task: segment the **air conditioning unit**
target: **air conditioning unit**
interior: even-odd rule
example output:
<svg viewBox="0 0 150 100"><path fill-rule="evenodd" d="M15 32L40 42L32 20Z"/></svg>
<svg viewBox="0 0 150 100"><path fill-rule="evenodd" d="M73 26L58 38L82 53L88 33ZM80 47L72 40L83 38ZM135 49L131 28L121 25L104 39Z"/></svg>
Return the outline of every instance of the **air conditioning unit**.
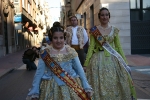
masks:
<svg viewBox="0 0 150 100"><path fill-rule="evenodd" d="M80 14L76 14L74 15L78 18L76 19L82 19L83 17L84 16Z"/></svg>

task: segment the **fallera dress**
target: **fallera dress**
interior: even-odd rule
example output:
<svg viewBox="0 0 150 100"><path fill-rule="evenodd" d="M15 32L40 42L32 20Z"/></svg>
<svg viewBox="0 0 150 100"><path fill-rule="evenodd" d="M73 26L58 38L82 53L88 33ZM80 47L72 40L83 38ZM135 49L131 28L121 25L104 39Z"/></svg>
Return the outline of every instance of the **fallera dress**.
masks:
<svg viewBox="0 0 150 100"><path fill-rule="evenodd" d="M81 100L73 90L69 87L61 80L47 67L42 59L40 59L38 65L37 70L34 77L31 90L30 90L26 99L29 100L31 100L31 98L36 97L40 99L38 100ZM50 56L67 72L68 72L69 75L87 92L92 91L92 89L90 85L88 83L86 77L84 73L84 71L81 65L78 57L77 54L74 49L67 45L65 45L63 49L63 50L59 51L62 53L58 54L58 53L52 52L53 50L52 46L48 46L47 48L49 51ZM66 52L64 54L64 51L68 51Z"/></svg>
<svg viewBox="0 0 150 100"><path fill-rule="evenodd" d="M88 81L91 85L93 89L94 93L92 97L92 100L132 100L132 98L135 98L136 100L136 95L135 90L133 85L132 80L130 76L122 66L123 65L120 65L117 59L103 48L94 37L92 34L90 37L90 44L84 65L85 67L86 65L86 73ZM126 59L121 46L120 44L119 35L119 30L116 28L112 26L111 25L111 30L110 34L104 36L104 37L109 44L122 56L125 61L126 61ZM98 29L101 27L97 26Z"/></svg>

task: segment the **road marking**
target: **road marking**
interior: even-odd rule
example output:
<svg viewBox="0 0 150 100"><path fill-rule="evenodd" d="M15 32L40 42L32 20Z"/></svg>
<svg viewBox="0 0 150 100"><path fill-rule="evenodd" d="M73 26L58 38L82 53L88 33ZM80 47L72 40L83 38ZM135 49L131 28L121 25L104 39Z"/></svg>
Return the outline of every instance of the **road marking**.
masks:
<svg viewBox="0 0 150 100"><path fill-rule="evenodd" d="M150 67L149 69L136 69L134 70L141 71L150 71Z"/></svg>
<svg viewBox="0 0 150 100"><path fill-rule="evenodd" d="M136 99L139 100L150 100L150 99Z"/></svg>

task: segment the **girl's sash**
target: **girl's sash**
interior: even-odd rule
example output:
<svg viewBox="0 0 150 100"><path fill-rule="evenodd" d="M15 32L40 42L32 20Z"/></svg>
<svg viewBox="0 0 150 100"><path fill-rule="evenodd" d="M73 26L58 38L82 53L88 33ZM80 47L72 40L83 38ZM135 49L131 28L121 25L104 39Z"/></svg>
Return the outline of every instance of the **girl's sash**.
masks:
<svg viewBox="0 0 150 100"><path fill-rule="evenodd" d="M111 54L117 58L119 62L130 75L131 75L131 68L130 70L129 65L128 67L124 60L119 53L110 46L109 43L107 43L105 39L95 25L94 27L90 29L90 33L93 35L103 48L104 48Z"/></svg>
<svg viewBox="0 0 150 100"><path fill-rule="evenodd" d="M72 88L79 97L83 100L92 100L88 98L86 93L83 88L82 88L75 82L73 78L68 75L68 73L63 70L57 63L57 62L52 59L49 54L47 50L43 50L43 52L42 50L40 54L41 56L41 57L47 66L49 68L50 68L51 71L64 82L71 88Z"/></svg>

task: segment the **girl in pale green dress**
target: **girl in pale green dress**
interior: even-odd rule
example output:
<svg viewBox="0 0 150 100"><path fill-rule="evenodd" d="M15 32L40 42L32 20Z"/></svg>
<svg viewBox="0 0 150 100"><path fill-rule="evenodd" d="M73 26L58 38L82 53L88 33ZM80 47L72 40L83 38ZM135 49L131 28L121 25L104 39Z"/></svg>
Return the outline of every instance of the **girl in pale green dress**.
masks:
<svg viewBox="0 0 150 100"><path fill-rule="evenodd" d="M136 99L136 95L135 91L130 74L124 69L117 59L117 58L112 55L103 48L94 37L92 34L90 37L90 44L87 55L84 65L86 68L86 72L88 80L92 87L94 91L94 93L92 99L93 100L131 100ZM106 40L122 57L126 62L126 59L121 46L120 44L119 35L119 31L116 27L110 26L108 24L110 18L110 14L108 9L106 8L102 8L99 12L98 17L101 23L102 24L97 26L97 27Z"/></svg>

